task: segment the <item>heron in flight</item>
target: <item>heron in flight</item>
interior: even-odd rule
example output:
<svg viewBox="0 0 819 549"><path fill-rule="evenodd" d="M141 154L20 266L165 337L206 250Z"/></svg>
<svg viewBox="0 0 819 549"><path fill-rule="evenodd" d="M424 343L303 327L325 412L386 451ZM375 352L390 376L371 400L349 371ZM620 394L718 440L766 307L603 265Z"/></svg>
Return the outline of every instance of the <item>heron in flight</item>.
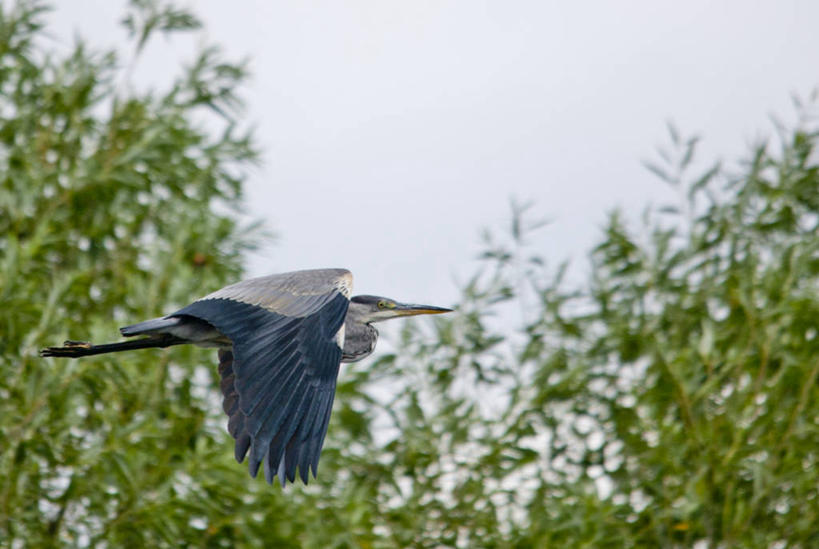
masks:
<svg viewBox="0 0 819 549"><path fill-rule="evenodd" d="M328 426L340 363L361 360L373 352L378 336L374 322L413 315L447 313L452 309L431 306L400 303L387 298L365 295L351 297L352 275L345 269L319 269L278 274L247 280L218 290L171 314L121 328L124 337L144 336L130 341L99 345L67 340L62 347L48 347L39 353L45 357L77 357L138 349L187 344L218 348L219 368L224 411L229 417L228 430L235 440L235 457L240 464L247 455L250 475L255 477L262 462L268 484L278 475L281 484L295 482L297 466L301 480L307 485L309 469L316 476L319 457Z"/></svg>

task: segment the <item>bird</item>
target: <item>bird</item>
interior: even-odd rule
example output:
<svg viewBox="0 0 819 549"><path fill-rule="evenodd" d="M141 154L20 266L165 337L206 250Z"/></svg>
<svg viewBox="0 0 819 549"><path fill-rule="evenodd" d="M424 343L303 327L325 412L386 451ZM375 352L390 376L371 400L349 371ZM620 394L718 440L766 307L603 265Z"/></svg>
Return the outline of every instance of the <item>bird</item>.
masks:
<svg viewBox="0 0 819 549"><path fill-rule="evenodd" d="M228 417L228 431L235 440L234 455L239 464L247 457L250 476L255 478L262 464L266 481L271 484L277 475L283 488L287 481L295 483L297 469L303 483L308 484L310 470L317 479L318 462L328 427L340 364L358 361L373 353L379 333L372 323L405 316L448 313L453 309L424 305L401 303L388 298L369 295L351 296L353 277L347 269L312 269L276 274L250 279L224 287L170 314L120 328L122 336L133 339L115 343L95 345L81 341L66 340L63 346L43 348L39 354L44 357L78 357L148 348L161 348L183 344L217 348L223 408Z"/></svg>

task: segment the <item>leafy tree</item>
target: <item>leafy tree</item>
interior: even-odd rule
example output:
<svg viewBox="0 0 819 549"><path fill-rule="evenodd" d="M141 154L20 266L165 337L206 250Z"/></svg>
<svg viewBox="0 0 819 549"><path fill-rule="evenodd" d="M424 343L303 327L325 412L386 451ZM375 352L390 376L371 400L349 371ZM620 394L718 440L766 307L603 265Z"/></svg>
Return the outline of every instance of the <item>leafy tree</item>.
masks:
<svg viewBox="0 0 819 549"><path fill-rule="evenodd" d="M148 541L182 539L197 528L191 517L216 504L205 495L218 478L225 444L220 426L213 423L211 381L210 357L194 350L93 361L54 361L37 358L37 347L82 333L98 340L111 339L113 328L134 319L152 316L239 277L241 256L255 238L235 221L244 175L257 156L250 136L237 129L235 88L244 76L244 67L223 61L215 48L206 49L163 93L119 93L115 85L122 74L120 58L114 52L96 53L81 41L64 57L44 49L43 29L46 7L35 1L0 7L0 236L0 471L0 542L11 546L123 544L128 539L138 546ZM127 21L142 45L155 28L168 32L189 30L198 24L194 18L143 1L134 2ZM195 471L215 455L217 468L203 482Z"/></svg>
<svg viewBox="0 0 819 549"><path fill-rule="evenodd" d="M538 251L526 245L526 214L517 208L508 237L488 242L487 271L467 285L459 319L441 321L435 345L414 326L405 331L405 346L413 353L401 360L400 376L412 378L399 400L388 405L400 434L389 444L398 452L386 480L411 487L397 505L414 507L407 536L394 535L395 545L433 545L437 538L456 546L530 547L573 546L604 547L810 547L819 543L819 474L816 469L819 408L817 320L819 313L819 160L816 131L805 125L781 133L779 143L759 145L732 175L717 164L694 176L690 175L697 139L684 140L671 128L672 149L653 170L681 193L681 204L647 210L640 227L630 229L619 212L611 214L601 242L593 249L588 285L566 289L564 267L549 269ZM492 318L510 319L518 308L526 320L516 332Z"/></svg>
<svg viewBox="0 0 819 549"><path fill-rule="evenodd" d="M696 139L684 139L671 127L671 150L651 169L678 191L681 203L647 210L640 225L631 229L620 212L612 213L592 254L587 284L572 288L564 281L566 265L553 269L527 241L532 226L525 208L516 207L507 236L487 236L484 270L466 285L457 317L440 320L431 331L413 323L404 328L398 354L383 356L372 366L353 365L341 388L341 417L362 409L371 421L345 444L353 449L387 417L383 441L344 465L367 490L368 521L351 529L364 546L557 547L811 547L819 543L819 478L816 445L819 440L819 374L817 326L819 315L819 132L803 124L758 147L730 173L718 163L692 176ZM525 318L518 329L510 319Z"/></svg>
<svg viewBox="0 0 819 549"><path fill-rule="evenodd" d="M819 182L817 133L806 123L786 131L729 171L718 164L692 176L696 143L671 129L671 149L651 169L679 192L680 203L647 211L640 224L613 212L592 252L586 284L569 285L565 265L553 268L529 239L536 226L527 208L515 207L509 232L487 234L481 271L465 284L457 315L406 325L395 342L396 352L344 367L318 480L284 489L252 480L234 463L220 408L212 351L178 348L68 361L39 359L37 347L81 333L97 341L110 338L113 327L161 313L241 276L242 253L258 239L235 222L245 172L256 158L252 138L236 130L242 124L235 90L245 73L209 48L164 91L125 94L114 86L123 73L119 55L94 52L81 42L65 57L42 47L43 5L25 2L0 9L0 383L0 546L499 547L811 547L818 544L819 340L817 336L819 249ZM167 4L138 0L125 18L137 54L156 31L179 33L199 26L194 16Z"/></svg>

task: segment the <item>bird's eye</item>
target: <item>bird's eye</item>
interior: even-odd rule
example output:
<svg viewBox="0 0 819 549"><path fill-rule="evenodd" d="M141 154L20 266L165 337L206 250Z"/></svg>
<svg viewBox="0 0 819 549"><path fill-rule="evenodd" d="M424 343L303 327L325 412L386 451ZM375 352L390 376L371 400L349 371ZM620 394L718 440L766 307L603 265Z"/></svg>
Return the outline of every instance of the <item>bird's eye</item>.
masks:
<svg viewBox="0 0 819 549"><path fill-rule="evenodd" d="M383 309L387 307L387 302L384 300L379 300L377 304L377 305L379 309Z"/></svg>

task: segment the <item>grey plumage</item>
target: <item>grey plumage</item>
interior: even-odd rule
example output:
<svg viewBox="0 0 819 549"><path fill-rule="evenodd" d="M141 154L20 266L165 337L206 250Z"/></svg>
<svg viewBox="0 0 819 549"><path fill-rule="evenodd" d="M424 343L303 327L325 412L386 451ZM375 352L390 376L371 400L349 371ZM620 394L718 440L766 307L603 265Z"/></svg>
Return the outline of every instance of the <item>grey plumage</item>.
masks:
<svg viewBox="0 0 819 549"><path fill-rule="evenodd" d="M230 340L226 338L208 323L193 317L163 317L145 321L132 325L120 328L121 336L132 337L139 335L151 335L168 334L180 339L187 343L193 343L205 347L213 347L230 346Z"/></svg>
<svg viewBox="0 0 819 549"><path fill-rule="evenodd" d="M63 347L50 347L41 351L42 356L76 357L151 347L164 347L186 343L219 348L219 369L224 411L229 417L228 430L235 440L235 457L240 463L247 456L251 475L255 476L262 463L268 483L277 475L282 484L295 481L297 471L306 485L310 469L316 475L319 457L328 426L340 363L360 360L373 352L379 334L371 323L401 316L443 313L451 310L438 307L402 304L377 296L356 296L351 299L352 275L345 269L321 269L278 274L249 280L225 287L171 314L121 328L122 336L144 338L104 345L68 341Z"/></svg>
<svg viewBox="0 0 819 549"><path fill-rule="evenodd" d="M352 288L352 274L346 269L317 269L277 274L251 279L225 287L210 294L199 300L220 299L228 299L262 307L272 312L293 317L304 317L320 309L336 295L341 294L349 299Z"/></svg>
<svg viewBox="0 0 819 549"><path fill-rule="evenodd" d="M352 298L346 315L342 362L354 362L369 356L374 350L379 335L377 329L366 319L373 309L377 307L377 302L380 298L372 296L357 296Z"/></svg>

